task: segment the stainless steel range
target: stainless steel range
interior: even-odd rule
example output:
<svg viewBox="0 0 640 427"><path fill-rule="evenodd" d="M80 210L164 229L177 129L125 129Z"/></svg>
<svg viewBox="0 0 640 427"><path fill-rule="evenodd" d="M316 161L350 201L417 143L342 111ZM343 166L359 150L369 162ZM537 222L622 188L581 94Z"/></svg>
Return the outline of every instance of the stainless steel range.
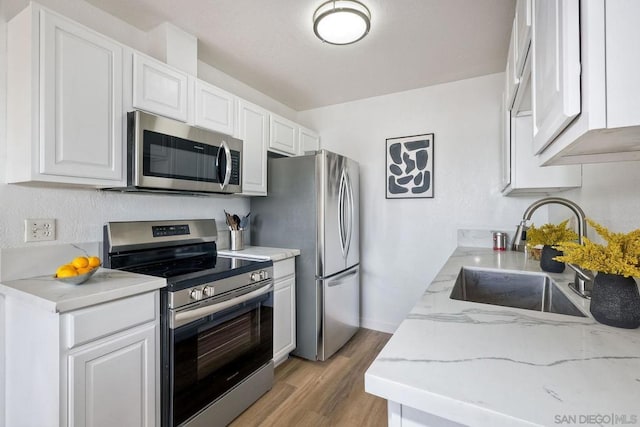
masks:
<svg viewBox="0 0 640 427"><path fill-rule="evenodd" d="M273 379L273 267L271 261L263 262L233 259L216 255L217 228L214 220L172 220L168 221L112 222L104 226L104 258L106 267L166 278L168 285L161 293L161 409L163 426L211 426L226 425L272 387Z"/></svg>

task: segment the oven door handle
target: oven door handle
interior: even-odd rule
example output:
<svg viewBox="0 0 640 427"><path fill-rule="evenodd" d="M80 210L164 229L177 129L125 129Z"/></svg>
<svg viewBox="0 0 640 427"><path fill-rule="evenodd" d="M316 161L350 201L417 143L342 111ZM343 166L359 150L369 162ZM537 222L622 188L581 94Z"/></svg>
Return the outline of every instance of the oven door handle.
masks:
<svg viewBox="0 0 640 427"><path fill-rule="evenodd" d="M245 302L265 294L273 290L273 284L271 281L269 284L258 289L236 297L218 303L180 311L170 311L170 328L174 329L194 321L200 319Z"/></svg>

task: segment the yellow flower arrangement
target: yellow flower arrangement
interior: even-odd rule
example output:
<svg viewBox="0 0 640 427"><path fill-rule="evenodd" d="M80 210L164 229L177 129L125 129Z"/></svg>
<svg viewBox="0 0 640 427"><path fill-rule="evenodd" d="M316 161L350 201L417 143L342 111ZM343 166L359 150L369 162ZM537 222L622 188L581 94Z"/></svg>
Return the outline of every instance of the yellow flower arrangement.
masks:
<svg viewBox="0 0 640 427"><path fill-rule="evenodd" d="M597 244L584 237L584 246L574 242L566 242L556 245L557 249L563 251L564 255L553 259L557 261L575 264L585 269L611 274L621 275L625 277L640 277L640 228L628 233L613 233L603 226L587 218L587 221L607 243L606 245Z"/></svg>
<svg viewBox="0 0 640 427"><path fill-rule="evenodd" d="M573 241L578 239L578 235L572 230L567 228L568 219L557 225L553 224L545 224L539 228L537 228L532 224L530 228L526 231L526 239L528 247L533 247L539 245L544 245L553 246L562 242Z"/></svg>

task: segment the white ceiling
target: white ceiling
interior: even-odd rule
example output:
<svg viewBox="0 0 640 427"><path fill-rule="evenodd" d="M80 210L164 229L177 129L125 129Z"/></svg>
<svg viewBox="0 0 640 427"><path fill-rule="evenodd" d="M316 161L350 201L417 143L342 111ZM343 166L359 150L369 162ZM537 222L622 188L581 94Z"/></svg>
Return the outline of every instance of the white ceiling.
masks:
<svg viewBox="0 0 640 427"><path fill-rule="evenodd" d="M369 35L355 45L339 46L324 44L315 37L312 28L312 13L325 0L86 0L94 5L145 31L168 21L199 38L198 58L296 110L303 110L498 72L504 70L515 0L361 0L371 9L372 25Z"/></svg>

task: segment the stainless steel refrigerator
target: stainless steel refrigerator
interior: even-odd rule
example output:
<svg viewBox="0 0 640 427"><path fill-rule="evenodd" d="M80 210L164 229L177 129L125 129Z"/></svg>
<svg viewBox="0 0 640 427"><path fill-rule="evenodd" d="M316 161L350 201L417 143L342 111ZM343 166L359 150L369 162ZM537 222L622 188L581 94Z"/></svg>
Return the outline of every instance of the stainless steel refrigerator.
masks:
<svg viewBox="0 0 640 427"><path fill-rule="evenodd" d="M296 260L296 309L297 347L293 354L311 360L326 360L345 344L359 328L360 287L359 252L359 165L346 157L321 149L314 154L296 157L268 159L268 196L251 198L251 245L301 249L301 254Z"/></svg>

